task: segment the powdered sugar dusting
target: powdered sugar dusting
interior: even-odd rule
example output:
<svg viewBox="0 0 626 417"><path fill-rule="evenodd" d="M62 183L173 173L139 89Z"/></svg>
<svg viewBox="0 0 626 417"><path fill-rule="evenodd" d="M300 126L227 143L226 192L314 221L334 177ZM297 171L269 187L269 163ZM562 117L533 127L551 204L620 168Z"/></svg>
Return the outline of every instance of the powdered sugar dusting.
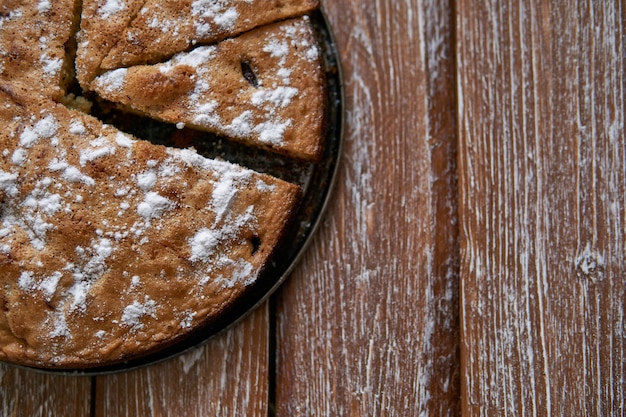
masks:
<svg viewBox="0 0 626 417"><path fill-rule="evenodd" d="M137 212L144 218L149 221L150 219L157 218L161 216L166 212L174 208L174 203L166 198L154 192L148 192L146 195L144 200L139 204L137 208Z"/></svg>
<svg viewBox="0 0 626 417"><path fill-rule="evenodd" d="M82 135L86 133L87 132L85 127L81 120L77 119L75 119L71 121L69 129L69 132L76 135Z"/></svg>
<svg viewBox="0 0 626 417"><path fill-rule="evenodd" d="M106 261L112 254L115 249L111 240L105 238L93 239L89 248L77 247L76 250L83 262L80 264L71 264L65 268L71 272L74 279L74 284L67 290L72 297L71 306L71 311L77 310L85 312L87 296L93 284L105 274L107 267Z"/></svg>
<svg viewBox="0 0 626 417"><path fill-rule="evenodd" d="M192 17L197 38L205 38L212 34L216 29L225 30L233 29L238 20L239 14L235 8L231 6L232 2L225 0L193 0L191 7Z"/></svg>
<svg viewBox="0 0 626 417"><path fill-rule="evenodd" d="M120 132L118 132L115 137L115 141L117 145L123 148L132 148L133 143L133 139L132 139L128 136Z"/></svg>
<svg viewBox="0 0 626 417"><path fill-rule="evenodd" d="M153 188L157 181L157 177L156 173L152 171L141 173L137 175L137 183L140 188L144 191L149 191Z"/></svg>
<svg viewBox="0 0 626 417"><path fill-rule="evenodd" d="M15 173L0 171L0 190L1 190L8 195L13 197L17 195L19 191L17 187L17 183L18 175Z"/></svg>
<svg viewBox="0 0 626 417"><path fill-rule="evenodd" d="M252 237L260 235L257 217L267 202L271 202L275 187L269 178L226 162L207 159L190 149L166 149L138 141L73 110L52 105L44 111L29 113L27 108L13 118L2 138L4 147L0 163L0 262L20 262L19 272L11 271L12 291L17 291L24 305L41 306L45 301L47 308L30 307L39 318L38 341L46 340L52 352L63 347L65 338L87 350L100 345L103 350L122 340L124 334L141 331L150 334L148 323L171 314L172 305L161 304L154 283L192 283L189 295L198 303L209 303L218 289L239 289L254 282L259 272L258 254L253 262L247 261L254 252ZM214 58L214 48L204 48L181 57L179 62L204 64ZM182 311L174 310L173 325L185 329L192 327L197 313L192 307ZM253 123L251 111L230 124L232 129L255 130L264 123ZM259 98L263 105L279 105L290 98L288 89L281 94ZM105 76L100 81L109 86L123 85L125 81L115 82L116 76ZM207 100L200 106L210 113L217 107L213 101ZM117 293L115 309L107 310L111 292ZM195 93L207 87L201 82ZM259 201L260 206L250 205L249 201ZM253 194L267 193L260 199Z"/></svg>
<svg viewBox="0 0 626 417"><path fill-rule="evenodd" d="M157 318L156 314L157 306L155 301L146 296L143 302L134 301L133 303L125 307L120 320L122 325L130 327L133 330L143 329L144 325L141 321L143 317L150 316L156 319Z"/></svg>
<svg viewBox="0 0 626 417"><path fill-rule="evenodd" d="M278 108L284 108L288 106L293 98L297 95L298 89L286 86L280 86L274 89L264 89L256 92L252 95L251 102L256 106L260 106L266 103L268 103Z"/></svg>
<svg viewBox="0 0 626 417"><path fill-rule="evenodd" d="M214 249L219 242L217 234L207 228L203 228L196 233L190 240L189 242L191 249L191 255L189 259L193 262L199 260L206 261L214 254Z"/></svg>
<svg viewBox="0 0 626 417"><path fill-rule="evenodd" d="M50 301L50 300L55 293L59 282L63 275L61 272L57 271L52 274L46 277L39 283L38 288L41 290L46 301Z"/></svg>
<svg viewBox="0 0 626 417"><path fill-rule="evenodd" d="M251 205L245 212L234 217L230 217L228 222L224 222L220 224L215 224L210 228L204 228L198 231L193 237L189 239L190 251L191 255L189 259L193 262L200 261L209 261L215 254L214 248L220 243L231 239L235 236L239 235L242 229L255 224L256 220L253 214L253 208Z"/></svg>
<svg viewBox="0 0 626 417"><path fill-rule="evenodd" d="M128 70L125 68L120 68L105 73L95 78L94 82L97 87L102 89L108 92L113 92L121 90L124 86L126 81L126 77Z"/></svg>
<svg viewBox="0 0 626 417"><path fill-rule="evenodd" d="M26 149L21 148L17 148L12 155L12 156L11 160L14 165L21 166L26 162L27 157L27 153Z"/></svg>
<svg viewBox="0 0 626 417"><path fill-rule="evenodd" d="M40 58L40 60L44 74L50 76L54 76L59 75L64 61L60 58L56 58L50 57L46 54L43 54Z"/></svg>
<svg viewBox="0 0 626 417"><path fill-rule="evenodd" d="M49 12L51 8L51 4L49 0L40 0L37 5L37 9L39 12L40 13L44 13Z"/></svg>
<svg viewBox="0 0 626 417"><path fill-rule="evenodd" d="M106 156L114 155L116 150L114 146L109 141L106 137L101 136L95 140L91 141L89 148L81 150L80 155L80 165L84 167L87 163Z"/></svg>
<svg viewBox="0 0 626 417"><path fill-rule="evenodd" d="M20 145L27 148L31 147L42 139L52 139L58 130L58 122L51 114L38 121L32 128L27 126L20 135ZM59 140L52 140L51 144L56 144Z"/></svg>
<svg viewBox="0 0 626 417"><path fill-rule="evenodd" d="M321 67L317 60L317 45L313 40L311 25L304 18L289 21L263 33L261 39L243 36L221 42L219 46L200 46L189 51L177 54L167 61L153 66L135 66L118 75L113 71L102 75L96 81L96 89L106 99L123 103L136 110L148 113L181 127L187 125L245 141L266 144L276 148L287 147L298 125L291 117L305 112L308 91L302 91L292 83L293 70L320 71ZM162 110L154 110L158 107L132 98L133 91L125 89L125 79L132 79L134 83L149 82L155 69L164 75L173 74L173 70L185 65L185 71L193 70L190 78L194 83L193 88L187 88L179 92L173 91L177 98ZM213 25L215 16L230 16L228 2L210 0L196 0L192 6L192 11L203 23L210 18ZM253 83L244 74L233 87L224 88L222 73L232 73L232 54L242 54L240 59L243 64L249 51L251 57L260 56L251 60L247 68L255 74ZM245 72L243 65L237 71Z"/></svg>
<svg viewBox="0 0 626 417"><path fill-rule="evenodd" d="M114 15L119 13L126 9L127 7L124 0L106 0L104 4L98 9L98 16L103 19L107 19Z"/></svg>
<svg viewBox="0 0 626 417"><path fill-rule="evenodd" d="M48 321L46 324L52 328L48 336L52 339L60 337L71 339L72 338L72 334L69 328L66 317L62 312L58 311L48 312Z"/></svg>
<svg viewBox="0 0 626 417"><path fill-rule="evenodd" d="M163 73L168 73L175 67L181 65L189 66L193 68L200 69L201 74L202 72L201 67L211 61L215 56L216 46L200 46L187 53L179 53L173 56L170 61L158 65L159 70Z"/></svg>

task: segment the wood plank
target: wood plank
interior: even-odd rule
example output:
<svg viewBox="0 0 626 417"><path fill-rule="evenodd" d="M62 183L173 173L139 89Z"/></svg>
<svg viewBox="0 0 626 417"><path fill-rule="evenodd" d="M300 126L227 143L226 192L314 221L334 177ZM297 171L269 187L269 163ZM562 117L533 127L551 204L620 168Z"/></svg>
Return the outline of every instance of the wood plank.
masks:
<svg viewBox="0 0 626 417"><path fill-rule="evenodd" d="M53 416L82 417L90 415L91 399L91 377L63 376L42 373L3 364L0 364L0 416L28 416L36 417Z"/></svg>
<svg viewBox="0 0 626 417"><path fill-rule="evenodd" d="M451 2L392 0L371 1L339 0L323 3L336 36L344 70L347 114L344 154L336 188L325 221L296 271L279 293L277 305L277 347L276 408L278 416L307 415L439 415L458 415L458 257L455 184L455 108Z"/></svg>
<svg viewBox="0 0 626 417"><path fill-rule="evenodd" d="M626 285L625 253L626 215L624 111L625 75L625 2L559 1L536 0L513 2L459 0L457 11L460 146L459 173L461 236L463 416L521 415L622 415L626 409L626 344L625 321Z"/></svg>
<svg viewBox="0 0 626 417"><path fill-rule="evenodd" d="M175 416L202 417L212 415L266 416L268 411L268 307L266 302L242 321L218 335L202 346L162 363L127 372L96 377L96 392L97 400L95 416L111 417L118 416Z"/></svg>

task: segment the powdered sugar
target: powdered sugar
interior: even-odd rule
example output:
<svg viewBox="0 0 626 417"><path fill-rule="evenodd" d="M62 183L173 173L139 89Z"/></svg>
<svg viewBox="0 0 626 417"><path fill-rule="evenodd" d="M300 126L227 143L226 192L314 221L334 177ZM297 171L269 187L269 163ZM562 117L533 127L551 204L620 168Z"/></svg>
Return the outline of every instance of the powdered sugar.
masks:
<svg viewBox="0 0 626 417"><path fill-rule="evenodd" d="M222 218L229 209L231 205L238 193L239 183L244 182L249 178L249 176L238 172L229 172L224 175L221 178L215 185L213 189L211 203L216 215L216 223L222 220Z"/></svg>
<svg viewBox="0 0 626 417"><path fill-rule="evenodd" d="M203 228L196 233L193 237L189 239L190 253L190 261L194 262L199 261L209 261L215 254L214 250L217 245L232 238L240 233L243 228L253 226L256 222L253 206L249 206L246 211L234 217L232 215L228 218L228 222L224 222L220 224L215 223L212 228Z"/></svg>
<svg viewBox="0 0 626 417"><path fill-rule="evenodd" d="M37 9L39 13L44 13L49 12L51 8L51 4L49 0L40 0L37 5Z"/></svg>
<svg viewBox="0 0 626 417"><path fill-rule="evenodd" d="M17 186L17 182L18 176L16 173L12 173L0 171L0 189L9 196L15 197L19 192Z"/></svg>
<svg viewBox="0 0 626 417"><path fill-rule="evenodd" d="M89 148L81 150L79 159L80 165L84 167L87 163L103 157L115 154L116 150L114 146L110 143L106 137L101 136L95 140L91 141Z"/></svg>
<svg viewBox="0 0 626 417"><path fill-rule="evenodd" d="M75 119L71 121L69 128L69 132L76 135L83 135L87 132L85 127L81 120Z"/></svg>
<svg viewBox="0 0 626 417"><path fill-rule="evenodd" d="M191 249L191 255L189 259L193 262L199 260L206 261L214 254L214 249L219 242L217 234L213 231L207 228L201 228L189 241Z"/></svg>
<svg viewBox="0 0 626 417"><path fill-rule="evenodd" d="M126 307L123 312L120 321L122 325L130 327L133 330L138 330L144 328L144 325L141 321L143 317L150 316L156 319L156 308L157 306L155 301L146 296L143 302L134 301L134 302Z"/></svg>
<svg viewBox="0 0 626 417"><path fill-rule="evenodd" d="M33 128L26 127L20 135L20 146L30 148L40 140L43 139L52 139L58 130L58 122L52 115L48 115L36 123ZM58 139L50 140L52 145L58 144Z"/></svg>
<svg viewBox="0 0 626 417"><path fill-rule="evenodd" d="M144 191L150 191L155 185L157 180L157 176L155 172L149 171L147 172L141 173L137 175L137 183L140 188Z"/></svg>
<svg viewBox="0 0 626 417"><path fill-rule="evenodd" d="M18 287L23 291L27 293L32 293L36 291L41 292L43 298L47 301L49 301L55 293L59 281L63 275L61 272L57 271L50 275L45 277L40 282L36 282L35 275L32 271L22 271L18 280Z"/></svg>
<svg viewBox="0 0 626 417"><path fill-rule="evenodd" d="M98 16L102 19L109 19L112 15L117 14L126 9L127 7L124 0L107 0L98 10Z"/></svg>
<svg viewBox="0 0 626 417"><path fill-rule="evenodd" d="M48 336L53 339L58 337L62 337L72 339L72 334L69 328L66 317L61 311L53 311L48 313L48 319L46 325L52 328Z"/></svg>
<svg viewBox="0 0 626 417"><path fill-rule="evenodd" d="M52 274L46 277L39 283L38 288L43 294L45 300L49 301L55 293L59 282L63 275L61 272L57 271Z"/></svg>
<svg viewBox="0 0 626 417"><path fill-rule="evenodd" d="M48 216L52 216L62 209L61 201L62 197L58 194L51 193L42 189L37 186L34 191L24 199L22 206L35 212L46 214Z"/></svg>
<svg viewBox="0 0 626 417"><path fill-rule="evenodd" d="M166 198L154 192L147 192L144 200L139 204L137 208L137 213L141 216L148 221L151 219L157 218L161 216L166 212L174 208L174 203Z"/></svg>
<svg viewBox="0 0 626 417"><path fill-rule="evenodd" d="M227 9L222 13L218 14L214 17L214 21L217 26L223 29L231 30L234 26L239 16L239 14L236 9L231 7Z"/></svg>
<svg viewBox="0 0 626 417"><path fill-rule="evenodd" d="M261 142L273 144L278 145L282 144L284 135L288 127L292 125L291 119L286 121L270 121L261 123L255 127L255 131L259 133L259 139Z"/></svg>
<svg viewBox="0 0 626 417"><path fill-rule="evenodd" d="M69 163L62 157L60 158L53 158L48 167L52 172L61 172L61 177L67 181L74 183L83 183L89 186L94 186L96 181L92 178L82 173L77 167L69 165Z"/></svg>
<svg viewBox="0 0 626 417"><path fill-rule="evenodd" d="M288 55L289 51L289 46L286 41L282 41L275 39L271 39L263 46L263 51L268 52L272 57L277 58L284 58Z"/></svg>
<svg viewBox="0 0 626 417"><path fill-rule="evenodd" d="M158 65L157 68L163 73L169 73L174 67L182 65L189 66L196 69L200 68L203 65L211 61L215 56L216 46L200 46L189 52L175 54L170 61Z"/></svg>
<svg viewBox="0 0 626 417"><path fill-rule="evenodd" d="M92 178L84 174L76 167L68 165L63 171L62 178L70 182L75 183L83 183L89 186L94 186L96 181Z"/></svg>
<svg viewBox="0 0 626 417"><path fill-rule="evenodd" d="M252 95L251 102L256 106L262 106L265 102L278 108L283 108L287 107L298 92L297 88L285 86L280 86L274 89L265 89L257 91Z"/></svg>
<svg viewBox="0 0 626 417"><path fill-rule="evenodd" d="M120 132L118 132L115 137L115 141L117 145L121 147L131 149L134 142L132 138L131 138L127 135Z"/></svg>
<svg viewBox="0 0 626 417"><path fill-rule="evenodd" d="M214 32L214 27L224 30L229 30L233 28L237 21L239 14L235 8L230 6L231 2L227 0L193 0L191 7L192 18L197 37L202 38L209 36Z"/></svg>
<svg viewBox="0 0 626 417"><path fill-rule="evenodd" d="M44 74L51 76L57 76L60 72L64 61L60 58L54 58L50 57L46 54L43 54L40 58L40 60Z"/></svg>
<svg viewBox="0 0 626 417"><path fill-rule="evenodd" d="M72 295L71 310L77 310L84 311L86 307L86 299L91 287L107 270L106 260L111 256L114 250L113 242L106 238L93 239L89 248L76 247L76 251L85 262L81 264L72 264L67 266L67 269L71 271L74 278L74 283L68 292Z"/></svg>
<svg viewBox="0 0 626 417"><path fill-rule="evenodd" d="M60 195L48 192L47 188L51 185L52 180L49 178L45 178L37 182L33 190L22 200L21 205L17 207L7 204L2 213L2 230L10 230L17 228L24 230L30 241L34 249L41 250L45 247L45 239L47 232L55 226L45 220L62 209ZM18 197L19 193L11 193L13 197ZM21 215L16 214L19 208Z"/></svg>
<svg viewBox="0 0 626 417"><path fill-rule="evenodd" d="M33 273L29 271L22 271L18 280L18 284L19 288L26 292L29 292L34 290L35 286L35 282L33 278Z"/></svg>
<svg viewBox="0 0 626 417"><path fill-rule="evenodd" d="M11 158L11 160L14 165L21 166L23 165L27 158L27 153L26 149L21 148L17 148L14 152Z"/></svg>
<svg viewBox="0 0 626 417"><path fill-rule="evenodd" d="M124 86L126 82L127 68L120 68L105 73L95 78L94 83L95 81L96 86L108 92L113 92L121 90Z"/></svg>

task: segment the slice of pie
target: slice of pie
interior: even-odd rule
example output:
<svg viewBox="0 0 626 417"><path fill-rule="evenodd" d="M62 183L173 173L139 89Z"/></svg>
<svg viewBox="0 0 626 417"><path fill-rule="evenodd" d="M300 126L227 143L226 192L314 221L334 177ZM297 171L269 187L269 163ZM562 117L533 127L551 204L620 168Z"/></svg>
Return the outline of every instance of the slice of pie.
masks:
<svg viewBox="0 0 626 417"><path fill-rule="evenodd" d="M136 140L91 117L14 86L0 84L0 119L4 124L0 134L0 279L0 359L31 366L74 368L117 363L170 345L197 327L214 319L258 277L285 231L299 199L300 187L229 163L205 159L193 151L168 148Z"/></svg>
<svg viewBox="0 0 626 417"><path fill-rule="evenodd" d="M310 19L305 17L262 27L211 46L200 46L190 51L178 54L166 62L153 65L140 65L106 72L94 80L92 87L100 97L123 105L125 109L168 122L213 132L255 146L264 147L299 159L312 160L319 158L322 147L326 99L321 58Z"/></svg>
<svg viewBox="0 0 626 417"><path fill-rule="evenodd" d="M109 52L102 64L102 69L111 69L144 63L155 63L198 44L213 43L263 25L293 17L299 16L312 11L319 6L319 0L188 0L178 1L148 0L130 25L121 35L118 42Z"/></svg>
<svg viewBox="0 0 626 417"><path fill-rule="evenodd" d="M84 0L78 55L78 78L83 88L88 89L92 78L103 71L140 64L159 62L198 44L208 44L233 36L256 27L311 12L319 6L319 0L116 0Z"/></svg>

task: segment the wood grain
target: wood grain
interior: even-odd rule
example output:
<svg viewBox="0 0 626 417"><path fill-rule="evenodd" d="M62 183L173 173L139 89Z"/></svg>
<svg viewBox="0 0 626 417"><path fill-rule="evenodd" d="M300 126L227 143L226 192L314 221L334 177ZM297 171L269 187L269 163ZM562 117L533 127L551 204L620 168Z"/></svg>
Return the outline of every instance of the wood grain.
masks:
<svg viewBox="0 0 626 417"><path fill-rule="evenodd" d="M242 321L202 346L165 362L137 370L97 378L95 391L97 396L95 416L111 417L118 416L192 416L202 417L211 415L236 416L266 416L268 411L268 308L266 303Z"/></svg>
<svg viewBox="0 0 626 417"><path fill-rule="evenodd" d="M450 3L430 1L347 1L323 3L335 32L344 70L347 112L344 155L336 189L325 222L296 272L281 290L277 307L277 350L276 407L278 416L307 415L398 415L456 415L458 410L458 334L457 321L458 297L455 169L454 76Z"/></svg>
<svg viewBox="0 0 626 417"><path fill-rule="evenodd" d="M91 397L91 377L63 376L56 376L23 369L11 366L0 364L0 415L8 417L45 417L50 416L81 417L90 415Z"/></svg>
<svg viewBox="0 0 626 417"><path fill-rule="evenodd" d="M626 12L624 1L524 0L517 2L453 0L339 0L322 2L336 37L345 77L346 139L337 185L320 230L294 273L277 294L275 318L267 304L208 344L177 358L144 369L96 378L53 376L0 365L0 415L5 416L194 416L217 415L480 416L623 415L626 408L626 141L624 131Z"/></svg>
<svg viewBox="0 0 626 417"><path fill-rule="evenodd" d="M459 171L461 236L463 416L519 415L610 416L622 415L626 409L626 339L624 318L626 298L624 112L625 11L623 2L562 1L478 2L459 0L457 11L460 146Z"/></svg>

